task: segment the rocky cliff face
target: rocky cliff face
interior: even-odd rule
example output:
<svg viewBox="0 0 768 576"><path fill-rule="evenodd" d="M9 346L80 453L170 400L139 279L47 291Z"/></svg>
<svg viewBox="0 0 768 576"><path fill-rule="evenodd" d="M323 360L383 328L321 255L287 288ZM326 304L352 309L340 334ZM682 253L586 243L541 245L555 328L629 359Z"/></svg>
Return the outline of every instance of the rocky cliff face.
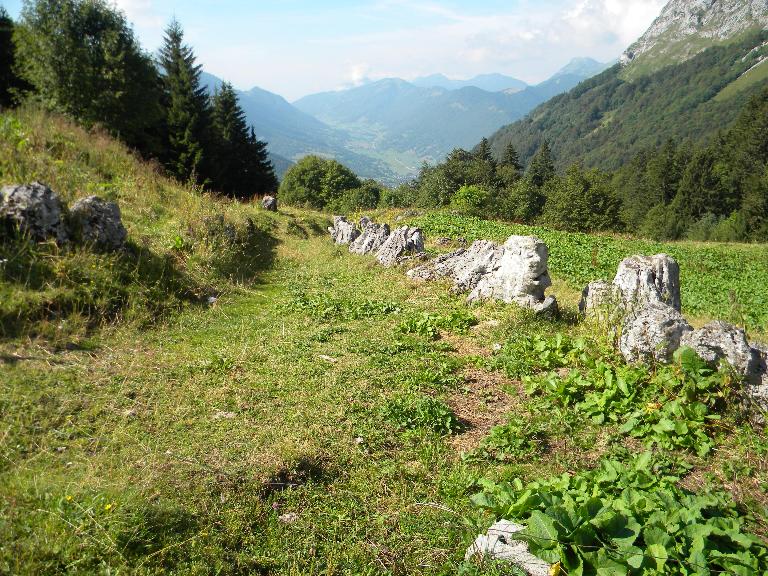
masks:
<svg viewBox="0 0 768 576"><path fill-rule="evenodd" d="M684 61L699 52L713 45L738 36L745 31L756 28L768 28L768 0L670 0L654 23L639 40L629 47L622 57L621 62L634 68L658 69L665 65Z"/></svg>

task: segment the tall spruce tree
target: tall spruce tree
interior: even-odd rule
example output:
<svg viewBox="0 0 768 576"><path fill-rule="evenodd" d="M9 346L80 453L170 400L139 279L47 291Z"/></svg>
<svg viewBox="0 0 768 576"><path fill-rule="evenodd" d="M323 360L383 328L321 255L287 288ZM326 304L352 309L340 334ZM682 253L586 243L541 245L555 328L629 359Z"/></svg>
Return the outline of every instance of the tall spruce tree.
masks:
<svg viewBox="0 0 768 576"><path fill-rule="evenodd" d="M277 186L277 180L266 150L266 144L258 140L252 127L248 128L243 111L238 102L238 98L231 84L225 83L213 96L213 121L216 163L217 167L213 183L216 190L240 199L246 199L258 194L262 195L274 191Z"/></svg>
<svg viewBox="0 0 768 576"><path fill-rule="evenodd" d="M174 19L165 30L164 43L159 54L159 62L164 83L166 114L166 148L163 160L166 167L175 177L182 181L193 181L197 183L210 184L210 178L213 171L213 162L211 146L211 110L210 101L205 87L201 85L201 65L196 64L196 58L191 47L184 43L183 31L179 23Z"/></svg>
<svg viewBox="0 0 768 576"><path fill-rule="evenodd" d="M526 175L532 184L540 188L547 182L555 177L556 174L550 148L546 139L532 159Z"/></svg>
<svg viewBox="0 0 768 576"><path fill-rule="evenodd" d="M258 139L253 127L251 125L248 138L248 160L246 167L248 178L251 185L251 189L257 194L262 195L276 192L278 188L279 182L274 170L274 166L269 158L267 148L267 143Z"/></svg>
<svg viewBox="0 0 768 576"><path fill-rule="evenodd" d="M520 164L518 152L511 142L505 147L504 153L502 157L501 165L506 166L512 167L518 172L522 171L522 165Z"/></svg>

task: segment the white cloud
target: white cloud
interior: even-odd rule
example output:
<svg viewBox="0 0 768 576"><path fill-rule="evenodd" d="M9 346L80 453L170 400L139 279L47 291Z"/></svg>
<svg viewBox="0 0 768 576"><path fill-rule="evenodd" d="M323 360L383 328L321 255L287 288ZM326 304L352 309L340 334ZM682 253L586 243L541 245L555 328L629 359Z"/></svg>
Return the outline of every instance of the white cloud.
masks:
<svg viewBox="0 0 768 576"><path fill-rule="evenodd" d="M119 9L124 12L129 21L141 28L148 29L156 29L161 28L164 24L163 18L157 13L152 0L112 0L114 5Z"/></svg>

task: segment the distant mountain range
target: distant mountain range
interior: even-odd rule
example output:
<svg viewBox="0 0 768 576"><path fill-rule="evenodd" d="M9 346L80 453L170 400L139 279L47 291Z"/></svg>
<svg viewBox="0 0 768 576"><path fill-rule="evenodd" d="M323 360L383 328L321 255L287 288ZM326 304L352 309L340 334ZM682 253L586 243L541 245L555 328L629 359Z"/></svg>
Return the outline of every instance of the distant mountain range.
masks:
<svg viewBox="0 0 768 576"><path fill-rule="evenodd" d="M551 78L535 86L529 86L517 79L499 74L486 74L467 80L453 80L438 74L417 79L411 82L395 78L380 80L349 89L309 95L291 104L280 96L259 88L237 92L248 123L254 125L258 136L267 142L274 163L281 174L294 161L310 153L332 157L347 165L363 177L371 177L387 183L393 183L413 175L424 161L436 162L456 147L470 148L483 136L489 135L502 126L522 117L538 105L556 95L566 91L609 66L590 59L575 59ZM202 80L211 92L221 85L222 80L206 72Z"/></svg>
<svg viewBox="0 0 768 576"><path fill-rule="evenodd" d="M671 0L646 33L629 48L617 65L532 110L528 116L497 131L490 139L493 152L499 156L510 142L516 147L523 161L529 160L544 140L548 142L560 168L576 162L588 167L618 168L643 150L657 148L668 139L697 142L709 140L730 126L750 97L768 88L768 0Z"/></svg>
<svg viewBox="0 0 768 576"><path fill-rule="evenodd" d="M451 79L442 74L434 74L428 76L417 78L411 81L413 85L426 88L435 87L453 90L469 87L473 87L490 92L509 91L519 91L525 89L528 85L524 81L508 76L501 74L487 74L479 75L467 80L461 80Z"/></svg>

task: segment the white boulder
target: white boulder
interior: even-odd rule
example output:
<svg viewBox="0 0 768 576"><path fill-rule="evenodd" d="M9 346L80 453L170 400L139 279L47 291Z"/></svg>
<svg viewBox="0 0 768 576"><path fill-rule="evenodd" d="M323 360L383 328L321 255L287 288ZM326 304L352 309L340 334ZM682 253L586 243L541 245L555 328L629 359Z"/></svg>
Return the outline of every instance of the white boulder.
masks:
<svg viewBox="0 0 768 576"><path fill-rule="evenodd" d="M358 237L360 236L360 232L353 223L349 222L344 216L334 216L334 226L327 228L336 245L348 245Z"/></svg>
<svg viewBox="0 0 768 576"><path fill-rule="evenodd" d="M505 520L501 520L489 528L486 534L478 536L474 542L467 550L465 554L465 561L474 559L504 561L512 564L529 576L549 576L552 565L530 553L527 543L515 538L515 534L523 531L526 527Z"/></svg>
<svg viewBox="0 0 768 576"><path fill-rule="evenodd" d="M390 267L399 263L402 259L408 255L422 254L424 251L424 237L422 231L418 228L404 226L396 229L392 232L378 250L376 257L378 262L384 266Z"/></svg>
<svg viewBox="0 0 768 576"><path fill-rule="evenodd" d="M671 257L665 254L659 254L652 256L634 256L627 258L620 263L613 284L620 289L625 304L629 310L640 307L651 302L657 302L669 305L679 312L681 308L680 291L680 271L678 263Z"/></svg>
<svg viewBox="0 0 768 576"><path fill-rule="evenodd" d="M666 304L657 302L652 302L643 307L632 311L624 320L619 341L619 349L627 363L648 362L668 362L672 359L672 355L680 346L681 340L685 334L692 331L691 327L678 311Z"/></svg>
<svg viewBox="0 0 768 576"><path fill-rule="evenodd" d="M538 238L529 236L510 236L502 247L502 253L495 262L492 270L482 276L468 297L469 302L487 299L501 300L507 303L516 303L521 306L533 308L545 301L545 289L552 285L548 272L548 250L546 244Z"/></svg>
<svg viewBox="0 0 768 576"><path fill-rule="evenodd" d="M30 184L4 186L0 191L0 223L17 229L31 239L40 242L52 239L59 243L64 243L68 238L66 227L64 221L64 207L58 195L45 185L37 181Z"/></svg>

